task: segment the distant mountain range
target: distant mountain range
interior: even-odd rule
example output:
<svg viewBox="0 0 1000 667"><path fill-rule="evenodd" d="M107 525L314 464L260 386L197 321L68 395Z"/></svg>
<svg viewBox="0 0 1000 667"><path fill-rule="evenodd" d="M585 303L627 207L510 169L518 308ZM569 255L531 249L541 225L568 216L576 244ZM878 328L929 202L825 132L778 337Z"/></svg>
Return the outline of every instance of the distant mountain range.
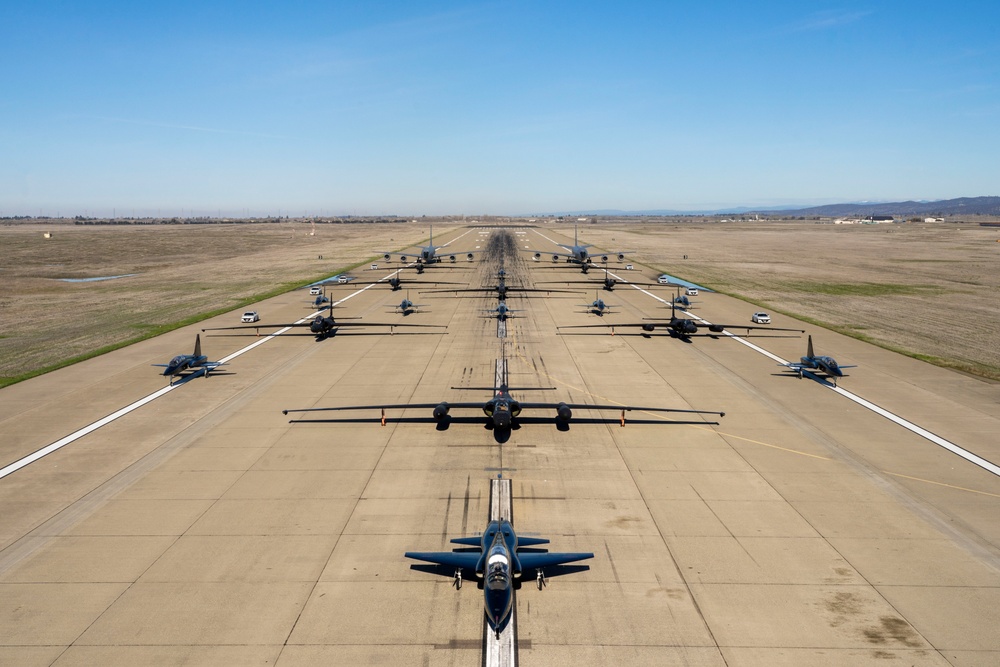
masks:
<svg viewBox="0 0 1000 667"><path fill-rule="evenodd" d="M928 216L941 217L959 215L985 215L1000 216L1000 196L985 196L933 201L872 202L833 204L803 208L795 206L778 206L762 208L740 207L700 211L664 209L635 211L613 210L591 210L559 213L550 215L579 216L671 216L694 215L741 215L750 214L836 217L859 217L873 215L890 215L898 217L915 216Z"/></svg>
<svg viewBox="0 0 1000 667"><path fill-rule="evenodd" d="M892 215L897 217L916 216L931 216L938 217L970 215L1000 215L1000 196L985 196L983 197L968 197L936 201L914 201L883 203L853 203L837 204L795 209L773 209L759 213L779 213L783 215L836 217L856 217L874 215Z"/></svg>

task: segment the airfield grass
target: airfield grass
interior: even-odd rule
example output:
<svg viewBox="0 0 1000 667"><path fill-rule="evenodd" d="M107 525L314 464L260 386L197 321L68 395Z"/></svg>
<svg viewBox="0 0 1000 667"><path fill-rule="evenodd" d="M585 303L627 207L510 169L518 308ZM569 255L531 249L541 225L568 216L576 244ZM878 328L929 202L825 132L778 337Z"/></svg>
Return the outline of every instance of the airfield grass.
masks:
<svg viewBox="0 0 1000 667"><path fill-rule="evenodd" d="M711 220L676 222L621 222L611 225L580 225L580 238L609 250L635 250L635 262L747 301L749 313L760 308L781 313L918 359L994 381L1000 377L1000 230L969 223L910 223L883 225L837 225L807 221L716 222Z"/></svg>
<svg viewBox="0 0 1000 667"><path fill-rule="evenodd" d="M5 386L218 315L233 311L294 288L368 263L374 251L395 249L421 240L427 227L399 223L317 225L313 234L310 225L299 223L127 226L17 225L0 227L0 247L5 248L0 272L0 386ZM61 278L84 278L137 274L98 282L66 283ZM302 296L304 314L309 297Z"/></svg>
<svg viewBox="0 0 1000 667"><path fill-rule="evenodd" d="M0 225L0 369L0 387L222 313L240 310L262 299L371 261L374 253L426 242L427 221L416 223L319 224L314 233L306 223L134 226ZM993 380L1000 380L1000 230L969 224L931 223L860 226L839 226L798 221L748 223L628 219L580 225L580 240L607 250L632 250L629 261L691 281L747 301L748 313L761 308L784 314L932 363ZM131 277L91 283L66 283L57 279L136 274ZM544 228L572 236L572 223L549 222Z"/></svg>

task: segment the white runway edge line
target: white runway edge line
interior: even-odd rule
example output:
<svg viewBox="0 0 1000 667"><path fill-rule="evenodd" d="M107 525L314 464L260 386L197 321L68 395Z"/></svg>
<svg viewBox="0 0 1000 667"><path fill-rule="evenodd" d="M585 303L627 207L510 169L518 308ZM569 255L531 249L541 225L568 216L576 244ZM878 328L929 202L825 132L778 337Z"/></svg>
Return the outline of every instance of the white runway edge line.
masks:
<svg viewBox="0 0 1000 667"><path fill-rule="evenodd" d="M201 370L176 383L167 386L128 405L107 416L84 427L0 469L0 480L53 452L58 450L125 415L185 384L187 380L198 375ZM248 352L291 329L289 326L266 335L259 340L221 359L219 363L226 363ZM376 285L372 284L356 291L333 303L334 307ZM305 322L327 311L325 307L297 321L296 324ZM382 283L398 271L393 271L377 281Z"/></svg>
<svg viewBox="0 0 1000 667"><path fill-rule="evenodd" d="M1000 477L1000 466L963 448L958 445L927 430L922 427L863 398L829 382L823 378L804 370L803 374L829 389L891 421L995 475ZM725 331L723 333L733 339L782 365L786 365L790 362L750 342L741 336ZM620 282L629 286L667 305L671 303L609 271L610 275ZM708 321L682 309L684 314L707 323ZM556 243L540 233L536 232L551 242Z"/></svg>

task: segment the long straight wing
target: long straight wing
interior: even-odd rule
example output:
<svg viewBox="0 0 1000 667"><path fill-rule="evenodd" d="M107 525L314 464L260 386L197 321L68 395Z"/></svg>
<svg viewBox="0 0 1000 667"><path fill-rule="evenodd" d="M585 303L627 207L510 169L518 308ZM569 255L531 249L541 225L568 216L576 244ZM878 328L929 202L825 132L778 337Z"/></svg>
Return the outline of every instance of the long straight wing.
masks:
<svg viewBox="0 0 1000 667"><path fill-rule="evenodd" d="M362 405L312 408L298 409L286 409L282 411L284 415L293 412L343 411L348 410L387 409L432 409L438 407L443 402L439 401L434 403L416 403L394 404ZM468 408L483 409L486 402L459 402L457 403L447 402L448 408Z"/></svg>
<svg viewBox="0 0 1000 667"><path fill-rule="evenodd" d="M570 328L583 328L608 327L623 328L627 327L636 328L671 328L671 320L665 319L661 321L653 320L642 322L632 322L609 324L565 325L557 327L557 329ZM804 330L766 326L760 326L737 324L720 324L692 321L696 327L708 329L717 333L721 333L723 329L749 329L779 331L788 331L804 333Z"/></svg>
<svg viewBox="0 0 1000 667"><path fill-rule="evenodd" d="M447 325L399 323L365 322L343 322L338 318L333 328L358 327L378 326L381 327L442 327ZM205 328L201 331L218 330L233 330L271 328L302 327L310 327L313 322L311 320L307 322L285 323L258 325L247 325L224 327Z"/></svg>
<svg viewBox="0 0 1000 667"><path fill-rule="evenodd" d="M593 558L595 554L587 552L580 552L578 553L518 553L517 558L521 565L522 571L559 565Z"/></svg>
<svg viewBox="0 0 1000 667"><path fill-rule="evenodd" d="M570 408L572 410L582 410L586 409L597 410L636 411L685 413L692 414L705 414L725 416L725 412L655 407L631 406L626 405L594 404L560 403L535 403L519 402L521 409L549 409L554 410L563 406Z"/></svg>
<svg viewBox="0 0 1000 667"><path fill-rule="evenodd" d="M451 567L473 570L475 569L482 555L481 552L407 552L403 555L408 558L434 563Z"/></svg>

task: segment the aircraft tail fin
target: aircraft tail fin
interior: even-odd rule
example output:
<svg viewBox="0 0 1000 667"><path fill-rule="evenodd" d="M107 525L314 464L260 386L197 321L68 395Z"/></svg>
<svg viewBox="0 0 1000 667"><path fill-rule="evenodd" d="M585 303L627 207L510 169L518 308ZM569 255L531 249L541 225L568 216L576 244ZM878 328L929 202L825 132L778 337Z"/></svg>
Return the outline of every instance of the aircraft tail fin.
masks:
<svg viewBox="0 0 1000 667"><path fill-rule="evenodd" d="M202 356L201 349L200 338L200 334L196 334L196 340L194 349L193 356L198 357Z"/></svg>
<svg viewBox="0 0 1000 667"><path fill-rule="evenodd" d="M808 335L807 350L806 356L810 358L815 357L811 335Z"/></svg>

